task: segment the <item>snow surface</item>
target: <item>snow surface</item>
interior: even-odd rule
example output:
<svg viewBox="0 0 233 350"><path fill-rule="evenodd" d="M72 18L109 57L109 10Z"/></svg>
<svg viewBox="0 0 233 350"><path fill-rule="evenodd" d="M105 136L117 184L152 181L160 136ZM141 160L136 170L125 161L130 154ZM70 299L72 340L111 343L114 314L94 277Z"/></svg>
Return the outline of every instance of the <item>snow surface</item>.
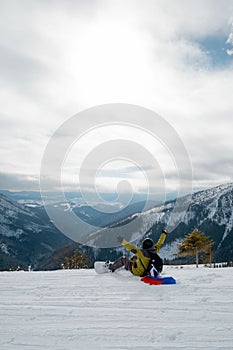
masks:
<svg viewBox="0 0 233 350"><path fill-rule="evenodd" d="M230 350L233 346L233 303L232 299L233 291L233 268L212 269L201 267L197 268L188 266L183 268L165 267L163 275L173 275L179 282L175 285L150 286L141 282L139 278L132 275L126 271L97 275L94 270L63 270L47 272L0 272L0 349L9 350L35 349L52 350L120 349L125 350L129 349L192 350L202 349L209 350Z"/></svg>

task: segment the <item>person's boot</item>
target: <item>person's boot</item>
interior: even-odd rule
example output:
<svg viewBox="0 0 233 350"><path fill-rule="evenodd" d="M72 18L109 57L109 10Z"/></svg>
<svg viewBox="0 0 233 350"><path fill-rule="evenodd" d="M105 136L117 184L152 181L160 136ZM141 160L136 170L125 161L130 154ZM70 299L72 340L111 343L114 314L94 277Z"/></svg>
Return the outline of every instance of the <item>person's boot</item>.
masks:
<svg viewBox="0 0 233 350"><path fill-rule="evenodd" d="M112 272L116 271L115 270L113 267L113 265L108 259L105 264L106 267Z"/></svg>

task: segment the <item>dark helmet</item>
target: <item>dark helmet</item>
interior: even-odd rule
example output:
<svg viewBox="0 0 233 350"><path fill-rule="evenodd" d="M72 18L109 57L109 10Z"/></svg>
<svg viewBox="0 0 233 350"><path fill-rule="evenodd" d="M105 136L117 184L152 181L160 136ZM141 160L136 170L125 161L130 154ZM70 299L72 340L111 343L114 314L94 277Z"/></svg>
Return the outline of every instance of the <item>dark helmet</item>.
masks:
<svg viewBox="0 0 233 350"><path fill-rule="evenodd" d="M148 238L146 238L146 239L142 241L142 248L144 249L148 249L153 247L154 243L152 239Z"/></svg>

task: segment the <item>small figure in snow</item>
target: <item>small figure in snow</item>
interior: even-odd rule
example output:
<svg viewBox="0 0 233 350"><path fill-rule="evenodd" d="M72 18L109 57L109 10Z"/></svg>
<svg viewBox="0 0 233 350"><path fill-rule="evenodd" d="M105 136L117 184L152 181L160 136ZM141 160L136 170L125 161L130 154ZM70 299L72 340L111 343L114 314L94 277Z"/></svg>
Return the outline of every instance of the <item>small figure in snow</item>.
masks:
<svg viewBox="0 0 233 350"><path fill-rule="evenodd" d="M126 241L123 237L119 236L118 241L127 249L131 251L134 255L130 260L127 256L123 256L115 261L114 263L106 263L109 269L113 272L118 269L124 266L125 269L130 271L134 275L142 277L147 275L151 275L155 277L162 271L163 265L163 260L159 257L158 253L166 238L167 232L163 230L156 244L154 244L153 240L149 238L143 240L141 249L130 243Z"/></svg>

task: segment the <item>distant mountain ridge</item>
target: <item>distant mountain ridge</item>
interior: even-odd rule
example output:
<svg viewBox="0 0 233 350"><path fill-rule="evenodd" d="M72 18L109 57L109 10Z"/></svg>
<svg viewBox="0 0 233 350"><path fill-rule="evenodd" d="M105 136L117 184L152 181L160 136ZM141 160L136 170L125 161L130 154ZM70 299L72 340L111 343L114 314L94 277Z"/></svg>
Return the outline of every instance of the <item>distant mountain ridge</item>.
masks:
<svg viewBox="0 0 233 350"><path fill-rule="evenodd" d="M27 268L28 265L32 265L37 268L44 266L44 258L46 262L45 265L50 266L49 257L52 258L54 252L62 250L63 247L69 245L72 250L75 246L86 251L91 255L95 254L95 249L82 247L71 240L64 235L53 225L44 208L40 203L40 196L32 192L24 192L20 194L14 194L19 202L10 198L14 197L13 193L9 199L6 195L0 194L0 269L8 268L10 267L15 268L19 265L23 268ZM91 206L80 204L72 199L66 203L58 202L50 205L60 207L64 217L67 210L71 210L84 221L97 227L105 226L118 219L143 209L145 202L133 203L127 207L110 214L104 212L104 208L100 207L100 210L93 209ZM151 202L147 204L152 208L155 203ZM25 204L20 203L23 199L27 199ZM66 247L65 251L70 250Z"/></svg>
<svg viewBox="0 0 233 350"><path fill-rule="evenodd" d="M40 257L66 244L70 244L72 241L60 233L48 220L44 220L37 215L29 208L12 200L1 194L0 195L0 269L8 268L11 266L15 268L18 265L26 269L27 265L36 264Z"/></svg>
<svg viewBox="0 0 233 350"><path fill-rule="evenodd" d="M12 265L18 264L25 268L28 264L33 264L38 267L54 266L48 261L53 257L56 261L56 249L60 253L63 246L70 245L71 249L83 249L59 232L50 221L43 207L31 208L16 202L0 194L0 269ZM177 214L179 222L176 228L167 235L166 243L160 253L163 258L171 258L176 249L178 242L195 227L205 232L215 243L213 247L216 261L233 260L233 182L194 193L184 215ZM90 220L94 223L96 219L100 228L95 232L91 233L88 238L93 247L87 248L92 260L113 259L124 251L121 247L100 249L100 244L104 239L106 232L110 235L113 228L117 229L118 235L122 235L138 245L144 237L151 237L155 242L158 238L162 229L166 228L173 209L175 205L175 200L165 202L163 205L158 205L144 212L136 211L141 209L141 204L136 204L131 208L125 210L117 220L109 223L108 219L92 216L92 211L90 207L78 207L74 205L72 209L78 215L83 215L83 219ZM135 218L140 218L141 225L138 239L135 235L138 227L134 227L131 232L127 232L127 223L134 222Z"/></svg>
<svg viewBox="0 0 233 350"><path fill-rule="evenodd" d="M166 245L161 251L162 256L164 251L169 251L169 245L173 252L176 245L184 236L192 231L196 227L201 230L207 235L215 241L214 247L215 257L218 260L233 259L233 183L220 185L213 188L197 192L192 195L190 202L185 213L177 213L176 220L179 219L179 222L175 229L167 235ZM127 217L120 221L95 233L89 238L93 245L101 243L102 235L111 234L111 227L118 228L119 235L125 236L124 224L133 221L135 217L140 218L140 228L135 227L135 231L130 232L127 238L133 240L136 244L140 244L140 240L147 236L156 241L160 234L162 229L166 228L169 222L176 201L172 200L142 213L137 213ZM141 238L134 240L134 239L136 232Z"/></svg>

